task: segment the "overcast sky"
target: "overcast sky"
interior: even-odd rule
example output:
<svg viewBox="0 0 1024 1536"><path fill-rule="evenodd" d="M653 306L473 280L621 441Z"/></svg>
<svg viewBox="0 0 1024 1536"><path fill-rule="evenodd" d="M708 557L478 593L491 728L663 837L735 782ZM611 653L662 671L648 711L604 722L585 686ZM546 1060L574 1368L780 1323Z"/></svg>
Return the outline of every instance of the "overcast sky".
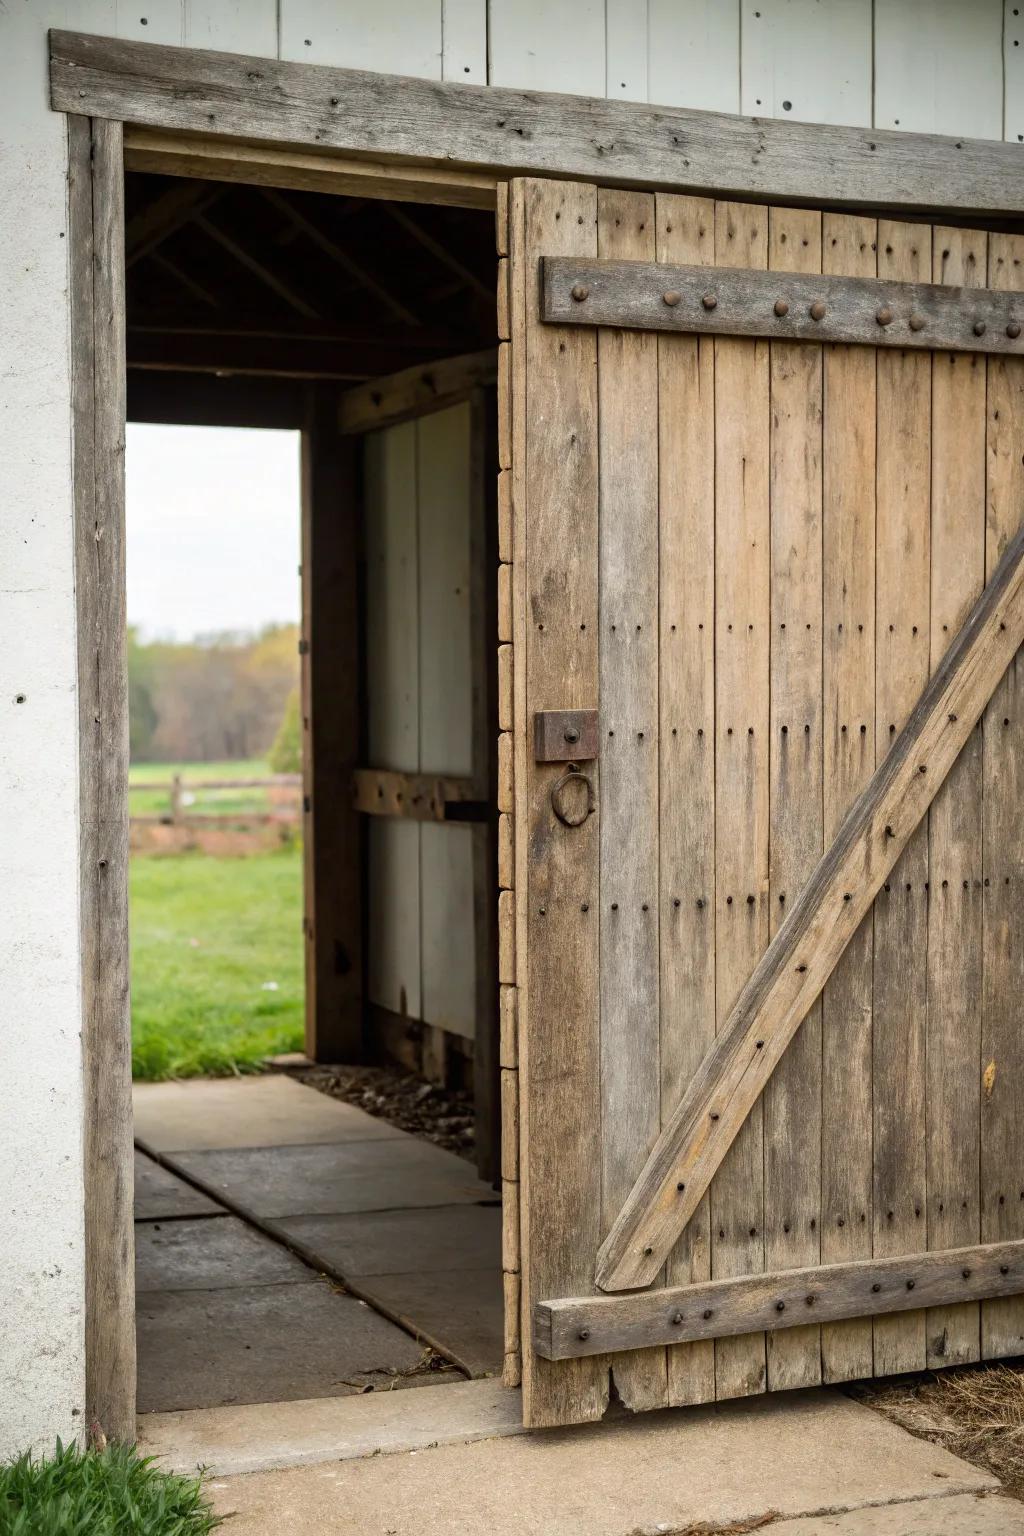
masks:
<svg viewBox="0 0 1024 1536"><path fill-rule="evenodd" d="M298 568L300 556L299 434L295 432L128 424L126 474L127 531L127 610L129 623L138 627L142 637L187 640L213 631L258 629L271 622L298 622L300 611Z"/></svg>

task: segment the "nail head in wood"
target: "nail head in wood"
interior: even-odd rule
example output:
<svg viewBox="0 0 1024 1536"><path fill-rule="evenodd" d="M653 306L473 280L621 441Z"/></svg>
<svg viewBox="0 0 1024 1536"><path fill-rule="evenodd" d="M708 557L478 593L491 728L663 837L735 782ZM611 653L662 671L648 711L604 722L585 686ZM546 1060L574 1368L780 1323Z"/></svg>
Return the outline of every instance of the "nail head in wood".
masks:
<svg viewBox="0 0 1024 1536"><path fill-rule="evenodd" d="M883 305L876 312L876 320L879 325L883 326L887 326L891 324L894 318L894 313L891 307Z"/></svg>
<svg viewBox="0 0 1024 1536"><path fill-rule="evenodd" d="M718 301L716 295L708 293L702 296L702 302L703 308L708 311L713 311L717 306Z"/></svg>
<svg viewBox="0 0 1024 1536"><path fill-rule="evenodd" d="M827 311L826 306L822 301L816 300L809 306L809 313L812 319L816 321L821 321L825 316Z"/></svg>
<svg viewBox="0 0 1024 1536"><path fill-rule="evenodd" d="M776 300L773 307L775 316L782 318L787 315L789 311L789 303L785 300L780 298Z"/></svg>
<svg viewBox="0 0 1024 1536"><path fill-rule="evenodd" d="M912 332L919 332L924 328L925 322L924 317L915 312L910 315L908 323Z"/></svg>
<svg viewBox="0 0 1024 1536"><path fill-rule="evenodd" d="M664 304L670 307L674 307L679 304L681 296L680 292L675 290L669 290L663 294L663 300Z"/></svg>
<svg viewBox="0 0 1024 1536"><path fill-rule="evenodd" d="M1006 335L1011 339L1017 339L1021 333L1021 324L1015 320L1008 323L1006 327Z"/></svg>
<svg viewBox="0 0 1024 1536"><path fill-rule="evenodd" d="M571 291L571 296L574 301L578 303L584 302L589 296L589 289L586 285L580 284L575 284Z"/></svg>

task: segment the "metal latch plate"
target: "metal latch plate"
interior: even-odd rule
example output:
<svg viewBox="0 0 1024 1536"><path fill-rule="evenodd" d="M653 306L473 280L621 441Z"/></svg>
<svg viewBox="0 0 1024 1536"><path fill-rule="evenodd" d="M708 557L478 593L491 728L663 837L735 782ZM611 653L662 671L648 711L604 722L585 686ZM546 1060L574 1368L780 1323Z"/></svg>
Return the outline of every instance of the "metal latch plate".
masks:
<svg viewBox="0 0 1024 1536"><path fill-rule="evenodd" d="M595 760L598 756L598 711L591 709L578 710L537 711L534 715L534 746L535 760L539 762L574 762Z"/></svg>

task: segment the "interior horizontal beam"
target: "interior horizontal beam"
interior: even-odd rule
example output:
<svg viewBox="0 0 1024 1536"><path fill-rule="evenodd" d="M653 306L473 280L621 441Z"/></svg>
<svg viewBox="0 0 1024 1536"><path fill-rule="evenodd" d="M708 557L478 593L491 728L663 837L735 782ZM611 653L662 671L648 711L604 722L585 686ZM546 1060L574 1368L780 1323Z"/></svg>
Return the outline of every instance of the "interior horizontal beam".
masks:
<svg viewBox="0 0 1024 1536"><path fill-rule="evenodd" d="M50 33L52 107L154 128L231 136L444 166L480 169L505 175L534 174L816 205L843 205L979 215L1024 213L1024 156L1018 146L981 140L736 116L690 109L419 79L55 31Z"/></svg>
<svg viewBox="0 0 1024 1536"><path fill-rule="evenodd" d="M379 429L427 412L442 409L463 399L475 388L494 386L497 378L497 351L495 347L408 367L386 378L375 377L369 383L343 393L339 408L339 424L342 434L357 434Z"/></svg>
<svg viewBox="0 0 1024 1536"><path fill-rule="evenodd" d="M243 333L187 332L156 326L129 326L127 336L127 361L130 369L298 379L320 379L359 382L405 369L419 348L405 346L401 332L391 339L374 342L358 342L327 338L247 335Z"/></svg>
<svg viewBox="0 0 1024 1536"><path fill-rule="evenodd" d="M1024 1293L1024 1241L1014 1241L892 1258L872 1259L736 1278L615 1297L584 1297L539 1302L534 1311L534 1348L545 1359L558 1360L844 1320L1014 1295Z"/></svg>
<svg viewBox="0 0 1024 1536"><path fill-rule="evenodd" d="M127 385L127 420L163 424L289 429L302 429L307 416L307 384L294 378L223 376L213 373L182 373L129 367Z"/></svg>
<svg viewBox="0 0 1024 1536"><path fill-rule="evenodd" d="M987 289L826 275L632 261L588 260L552 256L543 262L541 316L544 321L635 329L964 352L1024 354L1024 295Z"/></svg>
<svg viewBox="0 0 1024 1536"><path fill-rule="evenodd" d="M356 811L364 814L422 821L444 821L451 818L448 807L476 802L481 797L479 788L471 778L419 774L394 770L355 769L352 776L353 804Z"/></svg>

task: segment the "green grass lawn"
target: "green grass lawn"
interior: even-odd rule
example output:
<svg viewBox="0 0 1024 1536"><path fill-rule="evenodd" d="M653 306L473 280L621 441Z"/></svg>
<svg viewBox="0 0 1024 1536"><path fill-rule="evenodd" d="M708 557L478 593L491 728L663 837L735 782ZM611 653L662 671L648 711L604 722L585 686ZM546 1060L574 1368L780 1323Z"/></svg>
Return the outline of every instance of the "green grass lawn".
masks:
<svg viewBox="0 0 1024 1536"><path fill-rule="evenodd" d="M0 1466L0 1532L5 1536L130 1536L206 1536L221 1522L213 1513L197 1479L169 1474L157 1469L151 1459L140 1457L132 1447L113 1445L100 1452L58 1442L53 1457L36 1457L26 1454Z"/></svg>
<svg viewBox="0 0 1024 1536"><path fill-rule="evenodd" d="M146 1079L228 1074L253 1069L268 1055L302 1048L303 1038L302 858L299 845L245 857L213 858L200 853L132 856L131 900L133 1067L135 1077Z"/></svg>
<svg viewBox="0 0 1024 1536"><path fill-rule="evenodd" d="M176 772L183 777L185 794L192 793L196 798L184 808L189 811L227 815L267 812L270 808L267 792L259 788L210 791L199 790L195 786L202 781L265 777L272 772L264 759L224 762L132 764L129 777L129 808L132 815L168 814L170 810L170 790L150 790L145 787L150 784L169 784Z"/></svg>

